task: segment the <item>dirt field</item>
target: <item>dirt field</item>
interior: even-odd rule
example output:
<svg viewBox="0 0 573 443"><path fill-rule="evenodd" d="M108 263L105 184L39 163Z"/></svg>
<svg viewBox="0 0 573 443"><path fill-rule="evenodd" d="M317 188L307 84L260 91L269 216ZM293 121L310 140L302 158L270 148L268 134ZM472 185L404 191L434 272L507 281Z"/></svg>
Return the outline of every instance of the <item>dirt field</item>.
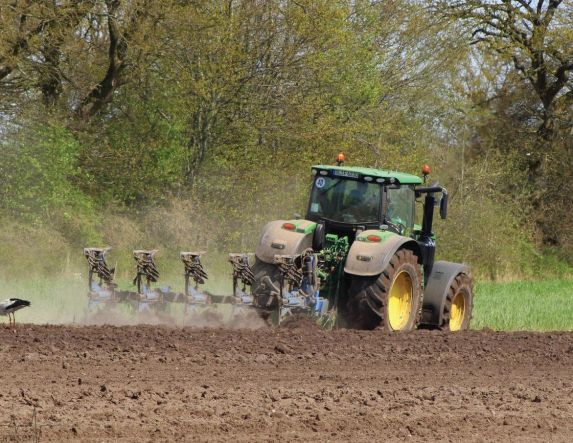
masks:
<svg viewBox="0 0 573 443"><path fill-rule="evenodd" d="M21 325L16 335L0 327L0 441L107 441L255 440L452 441L573 441L573 333L548 334L472 332L453 335L424 331L403 335L388 335L378 332L322 331L304 322L290 328L254 330L180 329L158 326L113 327L109 326L74 327Z"/></svg>

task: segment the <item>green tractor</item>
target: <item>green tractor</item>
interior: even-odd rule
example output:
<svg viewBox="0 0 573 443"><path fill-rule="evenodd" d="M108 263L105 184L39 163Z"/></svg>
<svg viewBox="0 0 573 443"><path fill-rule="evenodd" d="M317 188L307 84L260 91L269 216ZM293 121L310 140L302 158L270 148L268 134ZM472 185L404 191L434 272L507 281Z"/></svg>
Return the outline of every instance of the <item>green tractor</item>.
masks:
<svg viewBox="0 0 573 443"><path fill-rule="evenodd" d="M440 186L423 186L430 168L423 166L424 178L404 173L368 168L343 166L343 156L339 155L337 166L317 165L312 167L313 181L306 217L302 219L272 221L265 226L256 249L251 292L255 307L268 312L277 323L299 312L313 313L325 324L360 329L382 329L388 331L409 331L419 327L456 331L468 329L473 307L472 279L467 265L435 260L435 236L432 230L434 207L439 207L440 218L446 218L448 198L446 189ZM424 199L421 225L415 223L416 202Z"/></svg>

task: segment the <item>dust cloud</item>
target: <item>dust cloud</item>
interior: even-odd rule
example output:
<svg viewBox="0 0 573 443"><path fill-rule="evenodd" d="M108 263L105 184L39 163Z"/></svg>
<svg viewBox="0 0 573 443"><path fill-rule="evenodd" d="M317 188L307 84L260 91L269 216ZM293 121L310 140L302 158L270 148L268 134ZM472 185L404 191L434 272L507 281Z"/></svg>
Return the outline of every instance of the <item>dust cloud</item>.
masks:
<svg viewBox="0 0 573 443"><path fill-rule="evenodd" d="M47 279L35 278L0 281L0 300L13 297L25 299L31 301L31 306L16 312L17 323L64 325L103 325L118 326L141 325L158 325L179 327L246 329L258 329L268 325L253 308L237 307L228 303L215 303L207 305L186 305L182 303L166 303L155 307L134 301L90 305L88 296L87 273L75 272L73 273L63 273L60 277ZM0 317L1 324L4 317Z"/></svg>

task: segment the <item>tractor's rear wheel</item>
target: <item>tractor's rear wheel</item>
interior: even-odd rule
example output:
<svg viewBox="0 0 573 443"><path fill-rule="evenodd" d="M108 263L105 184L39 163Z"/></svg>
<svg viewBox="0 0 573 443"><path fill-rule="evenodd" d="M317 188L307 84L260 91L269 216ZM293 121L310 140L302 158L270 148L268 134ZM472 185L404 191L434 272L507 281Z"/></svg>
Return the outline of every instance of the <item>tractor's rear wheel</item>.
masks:
<svg viewBox="0 0 573 443"><path fill-rule="evenodd" d="M341 311L343 325L358 329L371 329L380 328L387 331L409 331L416 328L421 318L422 301L421 272L417 257L411 251L403 249L396 252L385 269L379 276L369 277L352 276L347 292L346 302Z"/></svg>
<svg viewBox="0 0 573 443"><path fill-rule="evenodd" d="M252 293L254 297L254 302L256 306L270 311L278 308L280 281L280 272L276 265L264 262L257 258L255 258L255 262L252 267L252 271L255 277L252 286Z"/></svg>
<svg viewBox="0 0 573 443"><path fill-rule="evenodd" d="M472 281L471 277L466 274L458 274L449 287L443 309L442 322L440 329L454 332L468 329L472 315L473 307L473 294Z"/></svg>

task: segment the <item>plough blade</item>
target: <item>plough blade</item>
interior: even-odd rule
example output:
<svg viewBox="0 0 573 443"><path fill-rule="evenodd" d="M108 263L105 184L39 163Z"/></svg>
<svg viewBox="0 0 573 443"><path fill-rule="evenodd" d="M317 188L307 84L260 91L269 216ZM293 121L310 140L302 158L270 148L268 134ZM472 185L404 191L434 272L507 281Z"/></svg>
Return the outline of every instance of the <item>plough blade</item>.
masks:
<svg viewBox="0 0 573 443"><path fill-rule="evenodd" d="M88 279L89 277L88 309L92 310L100 306L112 304L116 301L115 292L116 286L113 282L113 276L115 269L110 269L105 260L105 255L111 248L84 248L84 255L88 262L89 268ZM98 281L93 277L96 277L100 280Z"/></svg>
<svg viewBox="0 0 573 443"><path fill-rule="evenodd" d="M181 252L180 257L184 265L185 289L185 294L188 303L210 304L212 302L210 294L199 290L199 285L205 284L205 281L209 278L203 267L200 258L206 252L202 251L200 252ZM190 287L190 278L195 283L194 287Z"/></svg>
<svg viewBox="0 0 573 443"><path fill-rule="evenodd" d="M233 287L233 297L235 297L235 305L240 306L253 306L253 297L250 290L247 291L246 287L252 285L254 281L254 275L249 264L249 254L243 253L231 253L229 256L229 261L232 265Z"/></svg>

